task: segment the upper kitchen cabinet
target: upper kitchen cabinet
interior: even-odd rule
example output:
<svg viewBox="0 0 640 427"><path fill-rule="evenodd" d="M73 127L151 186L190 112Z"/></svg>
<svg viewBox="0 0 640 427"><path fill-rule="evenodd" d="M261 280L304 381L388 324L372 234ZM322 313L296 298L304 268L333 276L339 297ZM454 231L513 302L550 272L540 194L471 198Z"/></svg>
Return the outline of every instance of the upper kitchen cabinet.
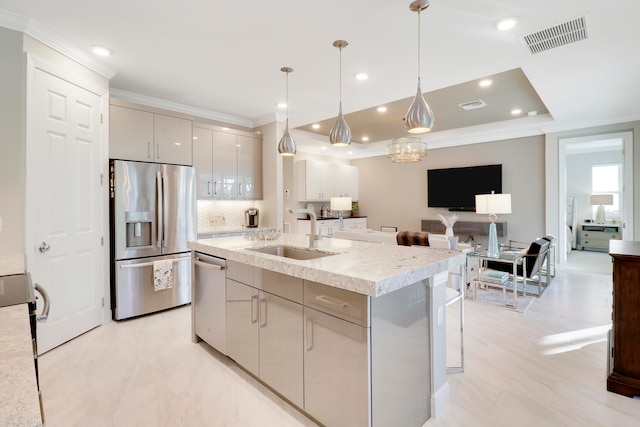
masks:
<svg viewBox="0 0 640 427"><path fill-rule="evenodd" d="M161 112L150 107L145 107L112 99L110 107L110 126L109 149L110 158L116 159L187 165L192 165L192 121L184 117L178 117Z"/></svg>
<svg viewBox="0 0 640 427"><path fill-rule="evenodd" d="M338 196L351 197L353 201L357 201L359 196L359 169L355 166L343 164L333 164L333 174L334 178L333 183L333 189L334 197Z"/></svg>
<svg viewBox="0 0 640 427"><path fill-rule="evenodd" d="M194 163L197 173L197 194L199 199L262 199L262 163L261 140L246 132L225 130L213 125L197 123L193 127L194 141Z"/></svg>
<svg viewBox="0 0 640 427"><path fill-rule="evenodd" d="M302 160L295 162L295 189L297 197L299 201L328 201L331 197L346 196L351 197L354 201L358 200L359 175L357 167L344 164L339 164L310 160Z"/></svg>
<svg viewBox="0 0 640 427"><path fill-rule="evenodd" d="M311 160L303 160L295 162L295 179L294 184L296 193L298 200L305 201L328 201L333 194L333 180L332 165L329 163Z"/></svg>

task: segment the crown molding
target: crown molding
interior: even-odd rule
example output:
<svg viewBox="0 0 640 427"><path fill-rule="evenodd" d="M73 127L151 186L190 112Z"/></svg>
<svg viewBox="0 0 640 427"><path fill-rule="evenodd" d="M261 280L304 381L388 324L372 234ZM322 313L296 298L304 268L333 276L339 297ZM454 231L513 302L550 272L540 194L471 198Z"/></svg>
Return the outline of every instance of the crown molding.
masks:
<svg viewBox="0 0 640 427"><path fill-rule="evenodd" d="M75 61L96 73L110 80L118 71L98 62L89 54L75 45L65 40L61 37L36 21L18 14L0 8L0 26L13 30L21 32L27 35Z"/></svg>
<svg viewBox="0 0 640 427"><path fill-rule="evenodd" d="M166 110L178 112L196 117L230 124L240 126L251 129L255 128L253 121L235 116L230 115L190 106L140 94L130 92L117 89L111 88L110 93L112 97L135 103L141 104Z"/></svg>

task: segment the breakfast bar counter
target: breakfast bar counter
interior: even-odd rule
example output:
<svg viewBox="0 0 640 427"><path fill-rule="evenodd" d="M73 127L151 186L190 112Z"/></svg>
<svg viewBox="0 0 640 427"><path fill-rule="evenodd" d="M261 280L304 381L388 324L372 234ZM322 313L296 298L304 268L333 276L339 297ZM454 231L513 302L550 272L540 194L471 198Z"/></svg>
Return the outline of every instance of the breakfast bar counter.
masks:
<svg viewBox="0 0 640 427"><path fill-rule="evenodd" d="M265 241L261 240L253 241L243 237L235 237L197 240L188 244L192 250L265 269L374 297L380 296L433 276L465 263L465 255L456 250L436 250L422 247L417 248L338 239L325 238L318 240L313 248L308 248L308 237L297 234L283 234L277 240ZM336 255L307 260L299 260L261 253L254 250L277 245L306 248L312 251L330 253Z"/></svg>
<svg viewBox="0 0 640 427"><path fill-rule="evenodd" d="M312 248L306 235L285 234L273 240L253 240L243 237L204 239L188 243L193 252L194 276L192 291L193 342L204 340L322 425L376 426L422 426L430 417L437 417L449 401L449 389L446 376L445 288L450 270L466 263L465 255L459 251L424 247L411 247L329 238L313 242Z"/></svg>

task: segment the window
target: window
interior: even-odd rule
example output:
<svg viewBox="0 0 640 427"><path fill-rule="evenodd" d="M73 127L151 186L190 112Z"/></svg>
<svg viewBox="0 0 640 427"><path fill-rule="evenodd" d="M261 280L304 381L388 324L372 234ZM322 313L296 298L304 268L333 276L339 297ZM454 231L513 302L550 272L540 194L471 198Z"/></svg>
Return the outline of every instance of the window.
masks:
<svg viewBox="0 0 640 427"><path fill-rule="evenodd" d="M608 220L619 220L621 216L621 200L622 164L603 164L592 166L592 194L613 194L613 205L609 206L605 206L606 216ZM594 217L598 206L592 206Z"/></svg>

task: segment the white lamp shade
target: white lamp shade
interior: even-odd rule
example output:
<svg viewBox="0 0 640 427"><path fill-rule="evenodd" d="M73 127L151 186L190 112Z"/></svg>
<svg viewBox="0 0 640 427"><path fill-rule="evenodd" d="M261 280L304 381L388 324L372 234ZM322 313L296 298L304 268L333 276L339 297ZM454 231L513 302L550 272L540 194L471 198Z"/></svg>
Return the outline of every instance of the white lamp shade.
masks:
<svg viewBox="0 0 640 427"><path fill-rule="evenodd" d="M613 205L613 195L611 194L596 194L590 196L590 205Z"/></svg>
<svg viewBox="0 0 640 427"><path fill-rule="evenodd" d="M475 196L476 204L476 214L511 214L511 194L483 194Z"/></svg>
<svg viewBox="0 0 640 427"><path fill-rule="evenodd" d="M340 211L351 210L352 208L352 201L351 197L331 197L330 202L332 211Z"/></svg>

